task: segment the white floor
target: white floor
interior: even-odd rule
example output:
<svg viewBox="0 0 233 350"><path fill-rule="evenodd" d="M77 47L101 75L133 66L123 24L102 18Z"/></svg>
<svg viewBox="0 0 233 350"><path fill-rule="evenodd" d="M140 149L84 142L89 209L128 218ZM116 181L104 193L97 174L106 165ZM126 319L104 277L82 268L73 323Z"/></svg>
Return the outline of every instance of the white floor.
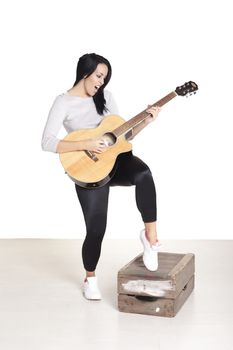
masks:
<svg viewBox="0 0 233 350"><path fill-rule="evenodd" d="M117 349L170 350L206 350L210 349L233 350L233 241L163 241L163 250L176 253L196 253L196 282L195 289L175 318L170 318L124 313L119 312L117 308L117 271L142 251L138 240L115 240L105 239L97 272L103 297L102 301L87 301L82 295L81 288L84 275L81 257L82 240L47 240L27 239L9 240L1 239L0 244L0 350L65 350L90 349L113 350Z"/></svg>

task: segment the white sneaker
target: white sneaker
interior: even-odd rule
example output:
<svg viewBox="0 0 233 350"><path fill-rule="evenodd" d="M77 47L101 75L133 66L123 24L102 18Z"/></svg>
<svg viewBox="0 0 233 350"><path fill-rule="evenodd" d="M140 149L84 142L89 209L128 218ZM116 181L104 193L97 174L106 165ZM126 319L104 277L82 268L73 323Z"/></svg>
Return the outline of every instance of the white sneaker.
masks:
<svg viewBox="0 0 233 350"><path fill-rule="evenodd" d="M84 284L83 293L85 298L91 300L101 300L101 295L100 291L98 287L98 284L97 277L95 276L91 277L87 277L87 281L84 282Z"/></svg>
<svg viewBox="0 0 233 350"><path fill-rule="evenodd" d="M151 271L156 271L158 268L158 252L160 248L161 244L158 242L157 241L156 245L151 245L149 241L147 239L145 233L145 229L143 229L140 233L140 239L143 245L144 249L143 258L143 262L146 268Z"/></svg>

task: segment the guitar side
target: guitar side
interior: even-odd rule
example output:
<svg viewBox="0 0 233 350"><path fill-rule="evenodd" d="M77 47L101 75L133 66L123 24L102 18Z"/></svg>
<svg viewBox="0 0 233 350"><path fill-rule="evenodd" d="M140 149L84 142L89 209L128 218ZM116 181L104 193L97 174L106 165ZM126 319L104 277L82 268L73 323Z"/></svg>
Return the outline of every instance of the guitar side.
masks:
<svg viewBox="0 0 233 350"><path fill-rule="evenodd" d="M99 187L103 185L109 181L114 173L114 166L117 156L121 153L127 152L132 149L132 145L125 138L123 134L117 138L112 133L113 130L125 123L124 119L116 115L110 115L103 119L103 120L97 128L91 129L84 129L72 132L65 137L64 140L71 141L78 141L86 139L101 137L106 134L115 137L115 143L107 148L104 152L99 154L95 153L93 157L85 151L77 151L62 153L60 155L60 160L66 172L71 178L73 181L82 187L88 188Z"/></svg>

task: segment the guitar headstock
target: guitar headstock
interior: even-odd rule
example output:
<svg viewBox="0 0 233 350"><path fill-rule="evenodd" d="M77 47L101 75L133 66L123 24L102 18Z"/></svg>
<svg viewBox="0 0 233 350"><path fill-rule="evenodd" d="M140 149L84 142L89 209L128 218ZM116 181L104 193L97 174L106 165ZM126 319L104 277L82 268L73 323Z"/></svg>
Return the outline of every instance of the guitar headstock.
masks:
<svg viewBox="0 0 233 350"><path fill-rule="evenodd" d="M198 85L194 82L191 81L187 82L181 86L177 87L175 91L177 94L181 96L186 96L184 95L190 94L190 96L193 92L195 94L198 89Z"/></svg>

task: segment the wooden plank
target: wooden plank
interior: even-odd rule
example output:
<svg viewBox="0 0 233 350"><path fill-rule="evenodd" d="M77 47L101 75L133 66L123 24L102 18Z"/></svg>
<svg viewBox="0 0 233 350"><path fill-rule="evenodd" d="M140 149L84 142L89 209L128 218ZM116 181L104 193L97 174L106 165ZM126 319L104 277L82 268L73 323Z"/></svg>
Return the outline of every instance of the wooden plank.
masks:
<svg viewBox="0 0 233 350"><path fill-rule="evenodd" d="M157 316L172 317L174 316L174 301L173 299L169 299L159 298L156 300L147 301L138 299L134 296L130 295L126 295L120 294L118 297L118 307L119 311L129 313L133 313L149 315Z"/></svg>
<svg viewBox="0 0 233 350"><path fill-rule="evenodd" d="M186 254L180 254L163 252L159 252L158 255L158 270L154 272L150 271L146 269L142 260L142 254L141 254L137 256L127 264L120 270L119 269L118 275L123 276L136 276L140 277L141 276L150 279L158 278L161 279L167 279L170 272L178 263L185 255Z"/></svg>
<svg viewBox="0 0 233 350"><path fill-rule="evenodd" d="M130 277L124 277L118 276L118 294L130 294L132 295L157 297L172 298L174 299L178 293L175 289L176 285L173 285L171 280L157 280L159 279L154 280L142 278L136 276Z"/></svg>

